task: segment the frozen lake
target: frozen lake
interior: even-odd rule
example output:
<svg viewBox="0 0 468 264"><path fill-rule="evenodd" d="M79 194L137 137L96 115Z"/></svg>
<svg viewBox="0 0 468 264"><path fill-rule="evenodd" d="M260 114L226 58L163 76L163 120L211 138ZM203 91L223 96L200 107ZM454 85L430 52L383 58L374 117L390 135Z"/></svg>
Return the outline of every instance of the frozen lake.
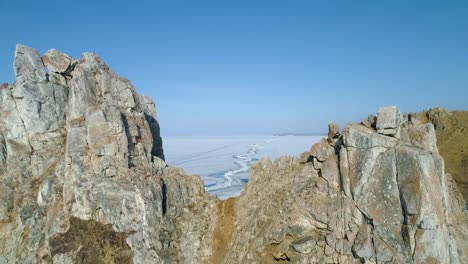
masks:
<svg viewBox="0 0 468 264"><path fill-rule="evenodd" d="M167 164L184 169L189 174L197 174L201 176L204 181L206 190L222 199L238 195L244 185L248 182L250 165L266 155L273 160L281 156L298 156L305 151L309 151L312 144L319 141L324 136L206 136L174 136L172 137L163 137L163 143L166 161Z"/></svg>

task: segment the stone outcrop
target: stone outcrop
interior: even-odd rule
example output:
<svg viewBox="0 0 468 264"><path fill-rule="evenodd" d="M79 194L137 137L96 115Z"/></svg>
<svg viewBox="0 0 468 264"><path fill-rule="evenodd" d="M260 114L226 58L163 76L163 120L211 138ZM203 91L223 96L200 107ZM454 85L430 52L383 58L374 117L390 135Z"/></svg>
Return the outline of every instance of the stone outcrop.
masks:
<svg viewBox="0 0 468 264"><path fill-rule="evenodd" d="M398 139L393 132L388 135L365 125L349 125L344 128L338 144L333 147L325 139L315 144L309 153L303 155L302 160L287 157L279 159L274 162L264 159L252 167L250 182L237 200L237 214L233 236L224 263L272 263L276 261L288 261L295 263L467 263L467 216L462 202L450 176L445 174L443 160L437 151L433 125L415 125L406 121L396 127L384 126L399 131L402 136ZM394 115L379 115L376 120L379 125L379 117L394 119Z"/></svg>
<svg viewBox="0 0 468 264"><path fill-rule="evenodd" d="M444 159L446 165L446 169L453 177L468 206L468 119L468 111L452 111L442 108L435 108L417 113L410 113L405 117L413 123L422 124L432 123L436 132L438 150Z"/></svg>
<svg viewBox="0 0 468 264"><path fill-rule="evenodd" d="M128 80L114 74L96 54L84 53L79 61L55 50L48 51L42 59L34 49L19 44L16 49L14 66L17 82L0 90L0 263L101 263L115 255L116 261L124 259L139 263L156 263L167 259L184 262L184 258L203 260L204 248L210 248L201 239L211 228L204 217L209 216L216 205L204 192L202 182L199 178L186 176L179 170L172 168L165 169L163 150L154 103L150 98L139 95ZM177 224L180 219L195 219L190 214L203 218L199 223L198 231L192 229L188 240L178 240L178 232L186 233L186 225ZM184 248L193 247L193 243L199 243L196 252ZM104 229L106 237L98 236ZM183 212L190 205L191 211Z"/></svg>
<svg viewBox="0 0 468 264"><path fill-rule="evenodd" d="M403 120L403 117L398 108L394 106L389 107L384 107L379 109L376 120L376 129L379 134L388 135L392 136L399 137L399 129L401 124ZM369 120L370 116L368 119Z"/></svg>
<svg viewBox="0 0 468 264"><path fill-rule="evenodd" d="M41 58L34 49L18 44L15 55L16 84L2 85L0 91L0 263L314 263L467 263L468 242L467 217L462 198L451 176L445 172L444 161L438 152L434 127L430 124L420 124L403 117L396 107L382 108L376 116L370 116L359 124L347 125L341 132L336 124L330 122L328 136L299 157L283 157L274 161L264 158L252 166L250 180L239 197L221 201L206 194L200 177L186 175L183 171L165 164L155 105L151 99L138 94L128 80L114 74L96 54L85 52L79 60L51 49Z"/></svg>

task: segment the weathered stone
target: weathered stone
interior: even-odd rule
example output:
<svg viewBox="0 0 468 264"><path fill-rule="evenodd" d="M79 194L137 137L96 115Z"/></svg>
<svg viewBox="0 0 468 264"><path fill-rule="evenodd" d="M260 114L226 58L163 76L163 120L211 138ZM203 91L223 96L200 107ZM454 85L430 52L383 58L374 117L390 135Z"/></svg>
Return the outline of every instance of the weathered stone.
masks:
<svg viewBox="0 0 468 264"><path fill-rule="evenodd" d="M366 127L368 128L372 128L372 124L366 119L365 119L361 121L361 124Z"/></svg>
<svg viewBox="0 0 468 264"><path fill-rule="evenodd" d="M310 152L310 153L313 157L317 158L318 161L322 162L326 160L330 155L334 154L334 148L330 146L326 139L323 139L319 142L314 144L311 149Z"/></svg>
<svg viewBox="0 0 468 264"><path fill-rule="evenodd" d="M376 258L378 263L383 263L390 262L395 259L394 258L395 254L391 247L385 242L380 238L378 236L374 236L373 238L373 242L375 250Z"/></svg>
<svg viewBox="0 0 468 264"><path fill-rule="evenodd" d="M346 147L349 170L349 174L351 188L354 198L358 200L361 194L363 188L367 183L376 162L380 154L393 147L397 144L397 140L395 138L383 136L376 133L373 130L365 128L361 126L351 125L344 129L344 143Z"/></svg>
<svg viewBox="0 0 468 264"><path fill-rule="evenodd" d="M333 146L335 145L337 141L340 136L339 126L338 124L333 122L329 122L328 127L329 131L328 132L328 137L327 139L329 143Z"/></svg>
<svg viewBox="0 0 468 264"><path fill-rule="evenodd" d="M352 247L353 252L363 261L366 261L371 259L374 254L374 250L372 242L372 239L370 235L371 231L370 232L371 227L368 225L363 225L358 233L356 238Z"/></svg>
<svg viewBox="0 0 468 264"><path fill-rule="evenodd" d="M37 198L37 202L39 206L46 206L48 203L51 197L52 193L53 184L50 180L46 180L42 185L39 190L38 196Z"/></svg>
<svg viewBox="0 0 468 264"><path fill-rule="evenodd" d="M446 223L447 217L444 208L446 208L448 199L447 194L443 162L438 154L420 150L416 148L404 147L396 147L396 153L397 163L398 184L400 191L401 200L405 223L420 226L424 228L429 228L434 229L441 225Z"/></svg>
<svg viewBox="0 0 468 264"><path fill-rule="evenodd" d="M379 109L377 117L376 126L378 133L386 135L394 136L398 138L399 136L399 128L403 120L402 114L400 112L398 108L394 106L388 107L383 107Z"/></svg>
<svg viewBox="0 0 468 264"><path fill-rule="evenodd" d="M0 183L0 223L9 219L9 212L11 211L13 204L13 195L12 191L9 187L4 185Z"/></svg>
<svg viewBox="0 0 468 264"><path fill-rule="evenodd" d="M335 155L330 155L330 156L323 164L321 171L321 175L328 183L329 188L334 189L335 189L339 188L340 180L339 176L340 176L338 165L337 156Z"/></svg>
<svg viewBox="0 0 468 264"><path fill-rule="evenodd" d="M374 128L376 127L377 117L375 115L371 114L370 114L367 119L367 121L372 125L370 126Z"/></svg>
<svg viewBox="0 0 468 264"><path fill-rule="evenodd" d="M50 83L38 83L26 82L28 83L17 84L12 94L21 119L22 119L25 127L30 134L42 133L57 130L65 125L65 107L67 99L67 91L64 87Z"/></svg>
<svg viewBox="0 0 468 264"><path fill-rule="evenodd" d="M315 157L312 158L313 165L316 170L320 170L322 167L322 162L318 161L319 160Z"/></svg>
<svg viewBox="0 0 468 264"><path fill-rule="evenodd" d="M346 148L341 148L340 151L339 155L340 165L340 174L342 186L343 191L346 196L351 197L351 193L350 176L350 171L348 157Z"/></svg>
<svg viewBox="0 0 468 264"><path fill-rule="evenodd" d="M450 263L450 259L449 252L447 245L449 240L449 236L445 229L446 228L439 228L435 229L416 229L415 240L416 241L414 254L413 258L415 263L432 263L436 262L443 263Z"/></svg>
<svg viewBox="0 0 468 264"><path fill-rule="evenodd" d="M14 68L16 79L16 83L18 84L26 82L43 82L47 81L47 74L40 56L36 50L30 47L23 45L20 44L16 45L15 54Z"/></svg>
<svg viewBox="0 0 468 264"><path fill-rule="evenodd" d="M40 59L33 49L20 46L16 55L15 69L17 82L0 90L0 262L5 263L233 263L270 263L274 261L288 261L292 263L428 263L467 263L468 239L467 217L464 202L450 176L444 173L444 163L438 153L432 126L407 123L401 126L401 139L377 133L374 129L375 118L369 116L365 125L347 125L340 136L337 124L329 124L329 135L299 157L282 157L274 161L264 158L251 167L249 182L239 197L221 201L205 193L202 180L165 163L161 135L154 102L150 98L138 95L129 81L114 74L96 54L85 53L79 61L52 49L42 58L49 72L49 79L42 77ZM397 110L385 109L379 112L380 132L397 136L400 129Z"/></svg>
<svg viewBox="0 0 468 264"><path fill-rule="evenodd" d="M21 226L7 228L13 231L0 239L0 255L4 252L12 252L18 262L33 262L34 255L43 258L35 252L48 252L38 242L63 231L71 214L82 219L92 219L112 224L116 230L132 232L131 244L135 252L135 262L158 262L162 253L156 254L154 250L146 250L147 245L157 250L158 234L163 229L143 228L143 221L151 226L164 226L170 229L176 222L160 223L162 191L161 183L164 167L157 155L163 157L159 131L154 128L157 122L154 105L148 97L143 100L144 105L133 98L140 98L128 82L109 71L108 67L96 55L86 54L77 64L77 69L67 67L75 60L56 51L49 51L44 57L49 73L73 74L73 78L62 82L63 86L52 80L48 81L42 61L36 51L18 44L15 60L16 83L11 89L1 90L0 111L0 163L4 164L0 170L1 181L21 191L17 193L2 185L0 208L0 221L8 225L22 222ZM14 239L21 236L21 229L30 232L30 242L21 247L11 247L22 243ZM120 85L105 87L110 96L98 92L104 83L103 79L114 81ZM60 261L76 257L65 253L53 259ZM137 143L129 143L128 138L138 138ZM137 111L127 111L129 107L138 107ZM14 211L22 220L16 221ZM157 176L143 180L153 173ZM151 232L154 236L142 238ZM135 128L134 136L128 131ZM128 168L138 165L138 170ZM17 211L12 205L21 207ZM134 185L133 179L140 183ZM157 161L153 166L152 159Z"/></svg>
<svg viewBox="0 0 468 264"><path fill-rule="evenodd" d="M71 77L70 75L72 71L73 69L72 64L75 63L74 59L67 55L58 51L55 49L51 49L45 53L42 57L42 60L44 64L48 70L49 73L54 72L52 73L57 73L61 74L68 75L67 77ZM71 72L67 72L67 70L69 71Z"/></svg>
<svg viewBox="0 0 468 264"><path fill-rule="evenodd" d="M303 152L300 156L300 163L304 164L305 163L309 162L313 159L312 158L310 154L310 152Z"/></svg>
<svg viewBox="0 0 468 264"><path fill-rule="evenodd" d="M365 214L367 218L372 219L374 226L380 226L397 225L403 223L403 214L400 206L392 206L400 202L400 198L397 180L397 173L395 152L391 150L379 154L375 162L373 169L365 183L363 183L362 192L357 201L358 208Z"/></svg>
<svg viewBox="0 0 468 264"><path fill-rule="evenodd" d="M408 142L409 144L429 150L433 152L438 152L436 142L437 142L436 135L434 128L432 124L422 124L418 125L412 125L402 126L401 131L401 140L404 142Z"/></svg>
<svg viewBox="0 0 468 264"><path fill-rule="evenodd" d="M314 239L310 237L306 237L306 238L296 241L293 242L291 246L298 252L300 253L307 254L311 252L312 250L316 245L316 243Z"/></svg>
<svg viewBox="0 0 468 264"><path fill-rule="evenodd" d="M397 144L398 140L394 138L381 135L376 133L372 130L358 125L350 125L345 128L343 134L344 143L347 148L368 149L377 147L388 148L393 148Z"/></svg>
<svg viewBox="0 0 468 264"><path fill-rule="evenodd" d="M73 79L72 73L73 75L74 68L77 63L73 58L54 49L52 49L42 56L42 60L47 70L48 74L48 78L50 82L63 86L67 87L69 80Z"/></svg>
<svg viewBox="0 0 468 264"><path fill-rule="evenodd" d="M438 107L440 108L433 108L426 112L426 118L433 124L435 129L439 131L442 131L446 129L450 126L447 122L448 118L446 117L452 114L447 110L448 109Z"/></svg>

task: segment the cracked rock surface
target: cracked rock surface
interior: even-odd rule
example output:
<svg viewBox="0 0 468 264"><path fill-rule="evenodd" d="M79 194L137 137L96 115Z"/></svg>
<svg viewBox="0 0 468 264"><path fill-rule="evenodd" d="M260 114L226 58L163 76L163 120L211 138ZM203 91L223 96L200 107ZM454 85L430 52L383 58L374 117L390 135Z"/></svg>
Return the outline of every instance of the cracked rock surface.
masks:
<svg viewBox="0 0 468 264"><path fill-rule="evenodd" d="M283 157L274 161L264 158L252 166L249 182L238 197L222 201L205 193L202 180L197 176L186 175L183 171L165 164L155 105L152 99L139 95L128 80L118 76L94 53L84 53L79 60L51 49L41 57L35 50L19 44L15 52L15 85L0 85L0 263L319 263L468 263L468 242L467 216L463 200L452 177L445 172L444 161L438 152L434 126L403 118L396 106L383 108L359 124L350 124L340 131L337 124L330 123L328 136L299 157Z"/></svg>
<svg viewBox="0 0 468 264"><path fill-rule="evenodd" d="M425 124L418 125L407 122L397 127L403 136L400 140L391 135L383 135L376 130L363 125L352 124L345 127L333 150L329 151L330 143L325 140L316 143L309 153L303 155L302 160L288 157L281 158L273 162L265 158L252 167L250 182L238 199L233 235L223 263L274 263L279 260L295 263L467 263L467 217L460 194L449 174L444 173L444 163L437 151L433 126ZM313 162L322 163L318 167Z"/></svg>
<svg viewBox="0 0 468 264"><path fill-rule="evenodd" d="M50 50L41 58L34 49L19 44L16 49L14 66L17 82L0 90L0 263L107 263L110 258L117 262L154 263L166 261L187 262L191 259L204 260L210 247L200 238L210 233L207 218L214 210L209 209L216 204L204 192L200 178L187 176L175 168L166 168L154 102L150 98L139 95L128 80L114 74L96 54L85 52L78 61L55 50ZM178 234L187 232L187 227L177 221L197 218L201 220L191 226L189 234L182 239ZM191 211L183 211L190 206Z"/></svg>

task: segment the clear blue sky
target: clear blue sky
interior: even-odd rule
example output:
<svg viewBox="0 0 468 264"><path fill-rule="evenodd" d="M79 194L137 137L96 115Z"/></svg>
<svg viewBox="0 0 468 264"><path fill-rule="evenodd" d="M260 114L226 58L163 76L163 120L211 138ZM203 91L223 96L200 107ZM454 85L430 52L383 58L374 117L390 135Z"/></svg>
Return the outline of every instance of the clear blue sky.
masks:
<svg viewBox="0 0 468 264"><path fill-rule="evenodd" d="M468 1L257 1L253 0L211 1L72 1L0 1L0 81L12 83L14 79L12 66L15 43L22 43L35 47L42 54L52 47L78 58L83 51L96 51L115 72L130 79L138 91L155 99L157 106L163 135L196 135L267 134L287 131L298 132L323 132L329 119L344 124L349 121L358 121L383 105L397 105L404 111L416 111L442 105L450 109L468 109Z"/></svg>

